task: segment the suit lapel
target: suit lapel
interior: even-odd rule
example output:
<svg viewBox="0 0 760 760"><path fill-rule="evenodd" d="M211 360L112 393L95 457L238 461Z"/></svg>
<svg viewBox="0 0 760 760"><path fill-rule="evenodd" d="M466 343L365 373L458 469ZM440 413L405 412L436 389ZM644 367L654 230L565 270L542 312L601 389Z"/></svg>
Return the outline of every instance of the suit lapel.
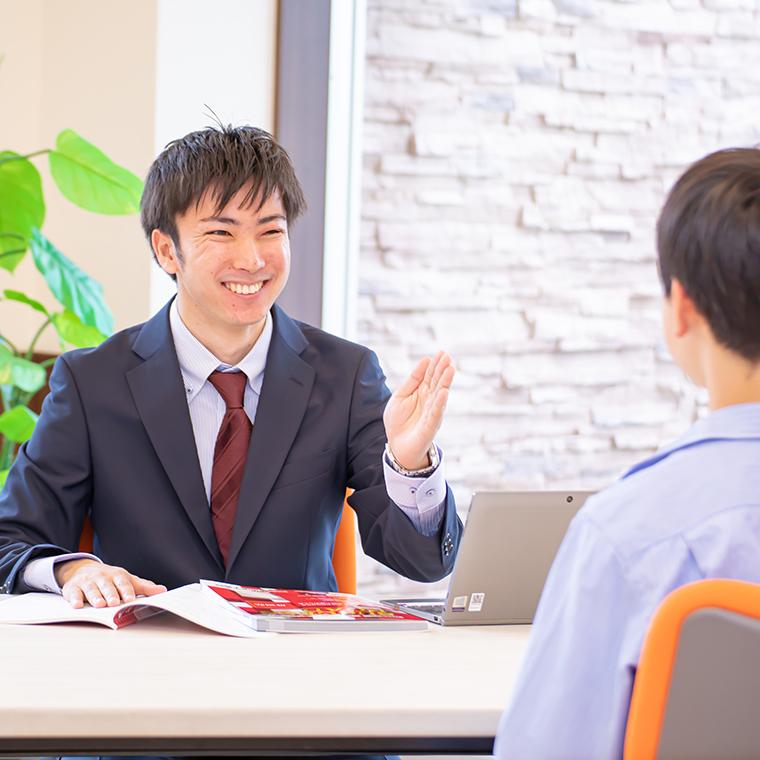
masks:
<svg viewBox="0 0 760 760"><path fill-rule="evenodd" d="M276 305L273 309L274 327L244 475L239 498L234 530L228 558L229 570L260 513L295 439L307 408L315 377L314 368L299 357L308 344L298 326Z"/></svg>
<svg viewBox="0 0 760 760"><path fill-rule="evenodd" d="M169 324L169 304L143 326L133 345L133 350L145 360L127 373L127 381L140 417L162 466L170 480L179 500L206 546L221 568L223 564L213 529L209 507L205 492L183 383Z"/></svg>

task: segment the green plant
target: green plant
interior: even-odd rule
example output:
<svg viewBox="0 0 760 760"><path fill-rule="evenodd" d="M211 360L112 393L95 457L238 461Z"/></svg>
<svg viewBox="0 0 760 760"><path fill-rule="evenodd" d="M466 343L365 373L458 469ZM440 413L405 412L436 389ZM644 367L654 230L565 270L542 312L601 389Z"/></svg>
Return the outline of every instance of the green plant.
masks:
<svg viewBox="0 0 760 760"><path fill-rule="evenodd" d="M55 360L34 361L36 344L45 330L51 327L56 331L62 349L97 345L113 331L113 318L103 298L101 286L61 252L41 231L45 216L45 205L40 174L31 159L48 155L50 172L57 187L66 198L83 209L102 214L130 214L139 211L142 183L138 177L115 163L100 150L68 128L58 135L54 147L23 155L12 151L0 151L0 267L11 275L29 250L54 299L64 308L52 312L40 302L13 288L0 291L0 300L12 301L39 314L40 326L26 349L17 347L0 326L0 397L4 411L0 416L0 487L4 481L18 445L30 438L38 417L28 406L31 399L46 383L46 368Z"/></svg>

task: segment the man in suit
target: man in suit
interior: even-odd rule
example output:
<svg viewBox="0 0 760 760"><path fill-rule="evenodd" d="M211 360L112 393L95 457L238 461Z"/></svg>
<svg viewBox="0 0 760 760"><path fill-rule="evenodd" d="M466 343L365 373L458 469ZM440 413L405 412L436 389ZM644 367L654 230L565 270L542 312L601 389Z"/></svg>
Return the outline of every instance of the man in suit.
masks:
<svg viewBox="0 0 760 760"><path fill-rule="evenodd" d="M70 352L56 362L39 422L31 440L21 448L0 500L0 591L17 592L39 589L62 593L72 605L113 605L205 577L252 585L328 590L337 588L330 558L346 486L355 490L351 498L366 554L414 580L436 580L451 571L461 529L433 439L440 425L454 371L448 355L422 360L392 398L373 352L293 320L274 304L288 278L290 262L288 227L304 208L304 198L287 154L266 132L248 126L197 131L170 144L151 166L142 200L142 222L157 262L177 283L177 296L149 321L114 335L97 348ZM94 555L74 554L86 516L94 526Z"/></svg>

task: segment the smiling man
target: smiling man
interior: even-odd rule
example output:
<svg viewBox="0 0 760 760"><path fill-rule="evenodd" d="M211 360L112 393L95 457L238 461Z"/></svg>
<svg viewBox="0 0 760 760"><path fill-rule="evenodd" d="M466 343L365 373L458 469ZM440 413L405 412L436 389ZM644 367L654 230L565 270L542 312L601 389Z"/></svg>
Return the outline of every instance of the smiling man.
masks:
<svg viewBox="0 0 760 760"><path fill-rule="evenodd" d="M336 589L331 556L346 487L350 488L365 552L394 570L415 580L436 580L451 570L461 529L433 439L441 422L455 369L446 354L422 360L392 398L373 352L293 320L275 305L291 270L288 229L304 208L303 195L287 154L266 132L249 126L198 131L170 144L151 166L142 201L142 223L158 265L177 282L177 296L149 321L118 333L95 349L69 352L56 361L37 430L20 451L0 499L0 581L5 592L43 590L63 594L72 605L111 605L207 577L254 585L322 590ZM94 555L74 554L84 522L89 516L94 528Z"/></svg>

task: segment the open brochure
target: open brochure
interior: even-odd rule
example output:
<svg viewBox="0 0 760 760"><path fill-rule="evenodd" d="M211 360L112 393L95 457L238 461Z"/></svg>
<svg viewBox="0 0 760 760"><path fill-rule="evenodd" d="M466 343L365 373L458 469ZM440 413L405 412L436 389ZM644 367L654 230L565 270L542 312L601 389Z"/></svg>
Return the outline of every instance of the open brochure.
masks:
<svg viewBox="0 0 760 760"><path fill-rule="evenodd" d="M71 622L96 623L115 630L163 612L167 612L212 631L231 636L251 638L266 636L268 630L285 632L352 629L427 628L424 621L381 604L341 594L265 589L206 581L201 581L148 597L140 597L134 601L113 607L96 608L88 605L76 610L60 595L48 593L29 593L11 597L0 602L0 624L37 624ZM323 623L325 614L336 615L328 610L344 609L344 613L332 619L327 627ZM289 602L289 594L296 600L307 596L312 603L308 617L303 611L310 607L307 602ZM301 625L282 625L290 621L297 607ZM266 600L267 595L284 601ZM315 602L322 600L318 608Z"/></svg>
<svg viewBox="0 0 760 760"><path fill-rule="evenodd" d="M226 635L251 638L263 635L243 624L234 617L208 602L201 590L200 584L194 583L148 597L139 597L134 601L112 607L97 608L87 605L79 609L72 608L66 600L59 595L50 593L29 593L11 597L0 602L0 624L36 624L70 622L81 622L96 623L114 629L118 629L163 612L167 612L210 630Z"/></svg>
<svg viewBox="0 0 760 760"><path fill-rule="evenodd" d="M202 591L218 605L227 610L246 625L258 631L292 632L365 630L426 629L428 624L422 619L379 602L371 601L352 595L339 593L263 588L201 580Z"/></svg>

